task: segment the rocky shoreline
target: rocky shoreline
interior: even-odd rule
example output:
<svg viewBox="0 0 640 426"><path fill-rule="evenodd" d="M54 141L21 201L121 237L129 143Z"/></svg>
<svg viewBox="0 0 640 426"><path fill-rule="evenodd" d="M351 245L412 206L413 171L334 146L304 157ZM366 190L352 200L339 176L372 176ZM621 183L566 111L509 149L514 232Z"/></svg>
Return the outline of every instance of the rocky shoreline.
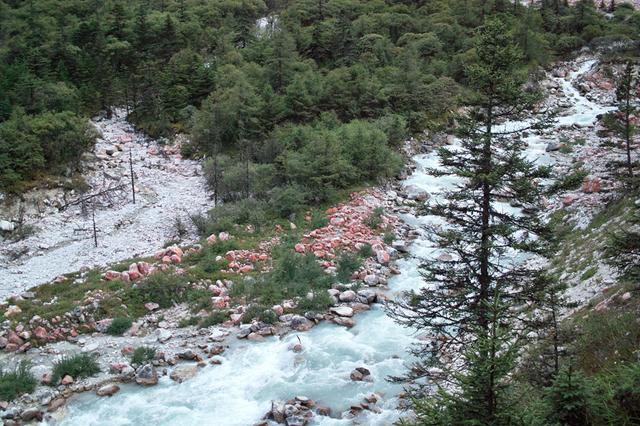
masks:
<svg viewBox="0 0 640 426"><path fill-rule="evenodd" d="M335 272L335 252L338 247L330 247L336 236L331 227L346 227L352 229L354 217L359 231L367 233L362 224L367 212L378 206L387 209L383 218L395 233L394 242L388 246L381 241L374 241L374 253L354 275L352 283L336 284L328 291L334 303L324 314L303 315L291 313L296 301L290 300L271 307L279 322L273 325L258 321L242 325L243 305L232 309L231 319L226 325L206 328L179 327L180 320L188 317L189 309L184 305L160 311L156 306L146 306L151 312L133 324L132 328L121 338L103 334L110 321L93 321L92 308L99 304L99 298L89 298L86 305L78 307L54 323L33 317L27 324L8 331L6 321L0 343L5 352L0 356L15 365L17 359L29 360L41 384L32 395L25 395L10 403L0 402L0 416L7 425L20 424L34 420L54 421L64 415L63 407L74 394L93 391L98 396L110 396L119 391L121 383L136 383L143 386L156 385L159 377L168 375L177 382L188 380L204 365L222 363L231 338L258 341L270 336L281 337L289 333L308 331L321 322L328 321L349 328L354 326L358 313L368 310L373 303L384 303L387 279L398 272L393 260L404 255L411 240L417 237L417 231L397 220L397 214L407 212L428 195L421 192L402 193L401 180L383 193L379 190L364 191L363 199L354 194L355 206L347 203L328 209L329 229L316 230L306 235L295 249L299 252L312 251L329 273ZM174 246L155 254L157 264L135 261L125 272L107 271L102 275L105 282L116 279L136 280L160 270L180 271L181 258L199 249L195 246L184 250ZM97 376L79 379L68 377L55 387L50 382L52 362L75 351L95 355L103 371ZM212 301L220 307L230 308L227 292L232 282L206 282L200 283L212 290ZM143 365L130 364L128 357L135 347L154 346L157 351L153 360ZM239 264L233 271L241 275L255 253L230 253ZM206 239L210 245L233 236L223 233ZM360 246L359 238L341 239L354 250ZM417 146L415 141L407 144L407 154L413 153ZM300 343L289 348L296 353L305 349ZM6 308L10 317L17 307L9 304ZM409 161L405 175L415 168ZM364 205L365 209L359 212L356 207ZM364 198L376 204L368 205Z"/></svg>

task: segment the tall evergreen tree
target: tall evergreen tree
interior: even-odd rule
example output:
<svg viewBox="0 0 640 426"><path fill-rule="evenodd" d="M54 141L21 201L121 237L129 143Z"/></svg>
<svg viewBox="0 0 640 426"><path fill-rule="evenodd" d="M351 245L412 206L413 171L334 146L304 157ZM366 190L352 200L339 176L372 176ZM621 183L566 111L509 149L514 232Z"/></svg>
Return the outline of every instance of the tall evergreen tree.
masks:
<svg viewBox="0 0 640 426"><path fill-rule="evenodd" d="M632 184L633 176L633 165L631 153L632 151L633 138L637 127L633 124L632 117L640 111L640 78L635 70L634 64L628 60L624 66L616 91L617 103L618 108L617 112L619 128L618 132L625 144L626 164L625 164L630 186Z"/></svg>
<svg viewBox="0 0 640 426"><path fill-rule="evenodd" d="M460 145L455 148L443 147L438 151L442 168L433 171L434 175L455 177L459 184L442 194L445 202L432 202L425 206L426 213L443 218L448 225L432 225L430 229L435 245L450 254L450 260L427 260L422 266L426 285L418 292L412 292L390 306L391 315L403 325L429 331L433 340L427 345L417 345L412 352L419 358L405 379L421 384L414 389L419 397L429 388L434 365L445 369L447 380L454 383L454 391L441 393L436 400L433 413L448 413L456 418L439 417L438 424L504 424L503 381L526 334L540 324L532 319L532 313L543 300L548 281L540 278L540 270L532 261L545 252L546 228L537 217L522 213L538 211L542 191L536 184L537 179L547 175L547 169L537 167L522 155L526 145L519 136L525 130L545 127L551 118L547 115L515 128L500 123L522 119L539 97L523 90L526 75L520 69L522 54L508 34L505 24L499 19L491 19L479 30L476 47L477 61L465 70L475 94L470 114L461 118ZM471 401L474 405L473 410L457 410ZM523 211L516 211L508 205L520 205Z"/></svg>

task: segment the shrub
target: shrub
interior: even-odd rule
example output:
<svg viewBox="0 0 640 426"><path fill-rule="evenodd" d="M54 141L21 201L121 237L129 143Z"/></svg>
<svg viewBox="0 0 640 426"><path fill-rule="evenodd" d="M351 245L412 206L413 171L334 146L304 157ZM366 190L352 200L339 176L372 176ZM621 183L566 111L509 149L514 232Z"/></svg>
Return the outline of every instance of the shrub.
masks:
<svg viewBox="0 0 640 426"><path fill-rule="evenodd" d="M142 346L135 349L132 355L131 360L132 364L142 365L146 362L151 360L155 358L156 352L156 348L147 346Z"/></svg>
<svg viewBox="0 0 640 426"><path fill-rule="evenodd" d="M201 320L198 324L200 328L207 328L216 325L221 324L228 320L229 318L228 312L221 310L215 310L208 316Z"/></svg>
<svg viewBox="0 0 640 426"><path fill-rule="evenodd" d="M376 207L368 217L364 219L364 224L372 229L376 229L383 223L382 216L384 211L382 207Z"/></svg>
<svg viewBox="0 0 640 426"><path fill-rule="evenodd" d="M395 235L393 232L389 231L390 232L386 232L383 237L383 242L388 245L391 245L395 239Z"/></svg>
<svg viewBox="0 0 640 426"><path fill-rule="evenodd" d="M312 297L303 297L299 299L295 310L302 314L309 313L319 313L324 311L325 309L333 304L333 301L330 296L328 292L324 290L320 290L312 293Z"/></svg>
<svg viewBox="0 0 640 426"><path fill-rule="evenodd" d="M0 369L0 399L4 401L10 401L23 394L32 392L35 388L37 384L37 380L29 370L29 364L25 362L21 362L17 368L10 372L6 372Z"/></svg>
<svg viewBox="0 0 640 426"><path fill-rule="evenodd" d="M374 254L373 250L371 245L367 244L365 244L359 249L358 254L363 258L368 258L373 256Z"/></svg>
<svg viewBox="0 0 640 426"><path fill-rule="evenodd" d="M340 254L337 263L337 278L339 282L345 283L350 281L352 275L361 265L361 261L357 255L351 253L345 252Z"/></svg>
<svg viewBox="0 0 640 426"><path fill-rule="evenodd" d="M546 397L549 403L550 411L548 418L554 424L557 422L564 425L575 426L591 424L590 420L592 408L593 398L592 386L588 380L580 373L570 368L564 368L559 372L552 385L548 390Z"/></svg>
<svg viewBox="0 0 640 426"><path fill-rule="evenodd" d="M157 303L162 309L170 308L174 302L178 303L183 299L186 286L185 277L176 275L161 273L155 273L146 278L145 280L137 284L137 287L132 289L129 296L133 298L137 302L143 304L149 302Z"/></svg>
<svg viewBox="0 0 640 426"><path fill-rule="evenodd" d="M314 229L322 228L328 225L328 220L327 215L320 211L314 211L312 214L311 219L310 226L313 230Z"/></svg>
<svg viewBox="0 0 640 426"><path fill-rule="evenodd" d="M249 323L255 319L264 322L268 324L272 324L276 323L278 319L276 315L272 310L265 307L261 305L250 305L247 309L243 315L242 319L243 323Z"/></svg>
<svg viewBox="0 0 640 426"><path fill-rule="evenodd" d="M303 209L306 201L305 192L302 188L296 185L290 185L288 186L275 188L271 191L271 195L269 204L271 209L278 217L285 218Z"/></svg>
<svg viewBox="0 0 640 426"><path fill-rule="evenodd" d="M566 175L552 185L549 190L549 193L553 194L561 191L570 190L576 189L580 187L584 179L588 174L588 172L580 168L579 168Z"/></svg>
<svg viewBox="0 0 640 426"><path fill-rule="evenodd" d="M200 320L198 316L192 316L188 318L184 318L179 321L178 326L180 328L185 328L190 326L194 326L198 324Z"/></svg>
<svg viewBox="0 0 640 426"><path fill-rule="evenodd" d="M115 336L119 336L131 328L132 324L132 319L125 317L115 317L109 326L106 331L107 334Z"/></svg>
<svg viewBox="0 0 640 426"><path fill-rule="evenodd" d="M70 357L64 357L60 360L54 363L51 383L55 384L59 382L65 375L69 375L75 379L92 376L100 372L99 366L95 359L90 354L78 354Z"/></svg>

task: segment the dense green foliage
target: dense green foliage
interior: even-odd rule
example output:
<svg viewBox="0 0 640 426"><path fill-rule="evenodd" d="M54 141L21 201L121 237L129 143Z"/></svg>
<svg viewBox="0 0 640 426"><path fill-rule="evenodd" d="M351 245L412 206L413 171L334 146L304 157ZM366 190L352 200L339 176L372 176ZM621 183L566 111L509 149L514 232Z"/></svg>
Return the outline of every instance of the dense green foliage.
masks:
<svg viewBox="0 0 640 426"><path fill-rule="evenodd" d="M37 380L29 370L29 365L26 363L21 363L12 371L5 371L0 369L0 399L4 401L10 401L24 394L33 392L37 384Z"/></svg>
<svg viewBox="0 0 640 426"><path fill-rule="evenodd" d="M529 64L544 63L583 44L638 37L640 16L624 6L619 6L608 20L585 0L572 9L559 2L543 2L541 8L514 7L503 1L440 0L435 2L329 0L288 2L252 0L140 0L128 1L45 0L36 2L0 1L0 187L15 190L41 172L60 172L92 143L84 117L121 106L127 109L130 119L153 137L183 131L192 132L193 144L185 147L186 155L207 155L215 165L208 165L210 181L223 198L245 198L251 194L284 199L289 206L277 213L286 216L301 203L328 196L333 188L386 176L395 170L399 161L388 151L410 132L447 123L448 114L464 101L467 82L463 67L475 62L474 31L490 13L506 16L507 31L515 37Z"/></svg>
<svg viewBox="0 0 640 426"><path fill-rule="evenodd" d="M80 378L92 376L100 372L100 368L96 360L89 354L79 354L68 357L64 357L58 361L55 362L53 366L53 372L51 382L53 384L57 384L64 376L68 375L76 380Z"/></svg>

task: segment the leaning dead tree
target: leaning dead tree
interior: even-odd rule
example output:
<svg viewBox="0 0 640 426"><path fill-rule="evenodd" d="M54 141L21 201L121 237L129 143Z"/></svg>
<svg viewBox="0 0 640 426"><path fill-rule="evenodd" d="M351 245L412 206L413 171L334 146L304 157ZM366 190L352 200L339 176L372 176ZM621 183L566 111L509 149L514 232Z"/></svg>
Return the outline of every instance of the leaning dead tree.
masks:
<svg viewBox="0 0 640 426"><path fill-rule="evenodd" d="M98 247L98 236L100 230L96 222L95 213L97 209L106 209L111 208L126 201L129 184L118 180L114 181L112 176L104 174L101 184L94 186L91 191L82 193L76 198L64 204L60 209L62 211L71 207L79 207L81 215L88 223L81 227L73 229L76 233L90 233L94 241L94 245Z"/></svg>

